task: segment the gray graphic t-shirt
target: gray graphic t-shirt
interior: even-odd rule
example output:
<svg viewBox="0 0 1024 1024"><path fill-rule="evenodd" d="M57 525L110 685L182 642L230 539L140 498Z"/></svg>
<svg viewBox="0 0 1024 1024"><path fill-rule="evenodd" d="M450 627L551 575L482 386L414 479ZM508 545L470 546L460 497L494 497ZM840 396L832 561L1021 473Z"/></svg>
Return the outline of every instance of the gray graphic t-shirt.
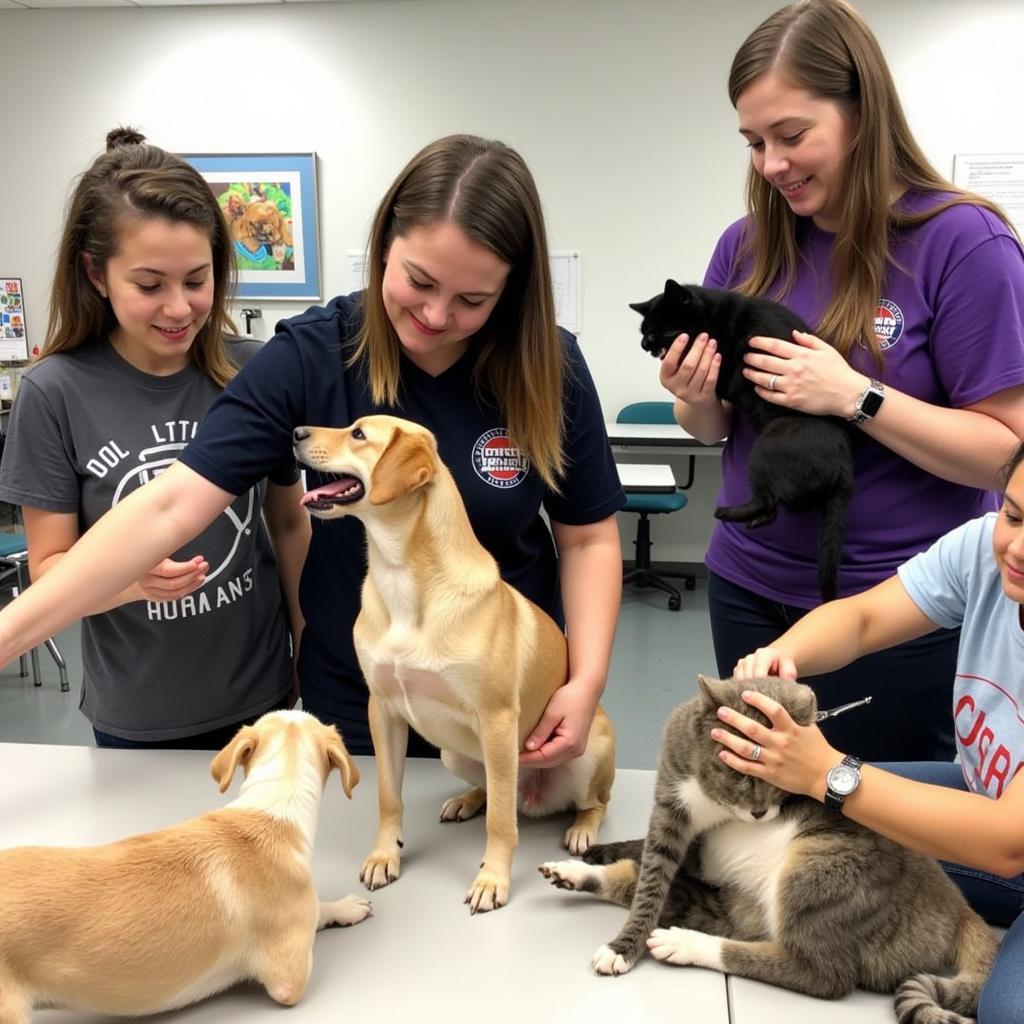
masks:
<svg viewBox="0 0 1024 1024"><path fill-rule="evenodd" d="M201 733L260 713L281 699L291 686L289 642L276 564L261 516L266 481L236 498L207 530L171 557L181 560L202 554L210 567L205 586L182 599L164 602L140 601L85 619L82 624L82 710L97 729L131 739L156 741ZM80 533L170 465L190 441L220 390L193 366L163 378L137 371L105 343L46 358L24 375L13 410L0 473L0 498L15 504L78 516ZM285 467L276 482L287 484L295 478L292 467Z"/></svg>

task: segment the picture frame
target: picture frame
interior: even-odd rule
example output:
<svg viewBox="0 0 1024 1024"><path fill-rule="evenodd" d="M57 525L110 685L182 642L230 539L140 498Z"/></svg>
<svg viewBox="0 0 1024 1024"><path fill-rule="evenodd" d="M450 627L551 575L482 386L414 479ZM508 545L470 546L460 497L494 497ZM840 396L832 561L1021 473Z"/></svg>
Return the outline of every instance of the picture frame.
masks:
<svg viewBox="0 0 1024 1024"><path fill-rule="evenodd" d="M239 299L314 300L321 299L315 153L271 154L183 154L178 154L197 169L210 186L227 221L236 259Z"/></svg>

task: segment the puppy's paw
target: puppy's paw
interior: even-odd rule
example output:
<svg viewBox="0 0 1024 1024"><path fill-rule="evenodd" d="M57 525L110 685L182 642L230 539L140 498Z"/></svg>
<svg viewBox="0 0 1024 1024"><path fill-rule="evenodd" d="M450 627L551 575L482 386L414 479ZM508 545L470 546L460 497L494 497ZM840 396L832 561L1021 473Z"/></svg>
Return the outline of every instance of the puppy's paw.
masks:
<svg viewBox="0 0 1024 1024"><path fill-rule="evenodd" d="M599 888L599 869L580 861L572 860L546 862L539 866L538 871L557 888L573 891L597 892Z"/></svg>
<svg viewBox="0 0 1024 1024"><path fill-rule="evenodd" d="M463 821L467 820L478 814L486 802L486 792L478 787L473 788L447 800L442 807L440 815L440 822Z"/></svg>
<svg viewBox="0 0 1024 1024"><path fill-rule="evenodd" d="M655 929L647 941L648 949L655 958L663 962L679 965L692 965L722 971L721 938L698 931L676 927Z"/></svg>
<svg viewBox="0 0 1024 1024"><path fill-rule="evenodd" d="M503 873L483 868L476 877L472 886L468 891L464 902L469 905L471 914L482 913L498 909L508 902L510 878L507 872Z"/></svg>
<svg viewBox="0 0 1024 1024"><path fill-rule="evenodd" d="M400 859L397 849L393 852L381 851L374 851L365 859L360 872L360 879L369 891L373 891L381 888L397 880L400 874Z"/></svg>
<svg viewBox="0 0 1024 1024"><path fill-rule="evenodd" d="M330 902L321 902L320 907L320 928L337 926L345 927L354 925L366 919L373 912L371 902L363 897L355 895L350 895L336 901Z"/></svg>
<svg viewBox="0 0 1024 1024"><path fill-rule="evenodd" d="M563 846L572 856L582 856L593 844L596 838L596 831L586 827L580 827L574 824L567 830L563 842Z"/></svg>
<svg viewBox="0 0 1024 1024"><path fill-rule="evenodd" d="M629 960L621 954L612 949L609 945L605 944L598 948L592 958L592 967L598 974L617 976L628 972L635 963Z"/></svg>

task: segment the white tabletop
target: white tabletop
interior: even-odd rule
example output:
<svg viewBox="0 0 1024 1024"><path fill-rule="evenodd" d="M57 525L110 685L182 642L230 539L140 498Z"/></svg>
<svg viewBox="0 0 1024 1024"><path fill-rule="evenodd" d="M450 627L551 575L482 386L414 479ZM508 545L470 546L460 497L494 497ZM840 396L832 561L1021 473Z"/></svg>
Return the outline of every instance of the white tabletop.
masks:
<svg viewBox="0 0 1024 1024"><path fill-rule="evenodd" d="M859 993L839 1003L827 1003L704 970L667 967L647 958L622 978L599 977L589 968L592 951L617 933L626 911L583 895L556 891L536 872L538 863L567 856L558 845L569 818L522 819L509 905L496 912L471 917L462 900L477 868L484 841L484 818L442 826L437 819L442 801L462 788L436 761L417 759L407 765L404 793L406 812L402 875L396 883L371 895L375 915L356 927L323 931L315 940L313 975L299 1005L285 1012L256 985L240 986L204 1002L151 1020L210 1024L234 1021L307 1022L413 1019L419 1024L549 1024L618 1024L669 1017L698 1024L832 1024L892 1024L891 997ZM202 752L110 750L54 745L0 744L0 845L91 845L170 825L223 804L237 793L238 779L223 798L207 773L211 755ZM320 896L327 899L363 892L357 872L374 836L376 812L375 774L372 758L356 758L363 778L349 803L334 775L325 790L314 857L314 875ZM645 830L653 790L654 772L619 770L602 836L606 841L639 837ZM111 1018L52 1010L35 1012L34 1024L98 1024Z"/></svg>
<svg viewBox="0 0 1024 1024"><path fill-rule="evenodd" d="M626 493L644 492L649 493L673 493L676 489L676 480L671 467L666 464L617 463L616 466L621 485Z"/></svg>
<svg viewBox="0 0 1024 1024"><path fill-rule="evenodd" d="M605 426L611 445L615 447L666 448L686 449L685 454L706 454L719 455L724 441L707 446L676 424L651 424L606 422Z"/></svg>

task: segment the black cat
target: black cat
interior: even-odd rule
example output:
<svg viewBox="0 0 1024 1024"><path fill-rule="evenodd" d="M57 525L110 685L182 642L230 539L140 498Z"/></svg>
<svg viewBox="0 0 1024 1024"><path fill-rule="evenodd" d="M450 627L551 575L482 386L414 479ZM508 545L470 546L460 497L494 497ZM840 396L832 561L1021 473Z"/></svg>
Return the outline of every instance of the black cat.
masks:
<svg viewBox="0 0 1024 1024"><path fill-rule="evenodd" d="M793 330L807 332L811 329L787 307L765 298L744 296L728 291L681 285L669 279L663 293L629 307L642 315L642 348L660 358L679 334L686 333L692 341L701 332L715 339L722 359L716 389L718 397L727 401L758 433L747 467L752 497L746 504L716 508L715 516L726 521L743 523L752 528L774 521L780 503L795 512L817 510L821 516L818 541L818 585L824 601L835 597L848 502L854 486L849 426L839 418L810 415L765 401L756 394L754 384L742 375L749 339L757 335L791 340Z"/></svg>

